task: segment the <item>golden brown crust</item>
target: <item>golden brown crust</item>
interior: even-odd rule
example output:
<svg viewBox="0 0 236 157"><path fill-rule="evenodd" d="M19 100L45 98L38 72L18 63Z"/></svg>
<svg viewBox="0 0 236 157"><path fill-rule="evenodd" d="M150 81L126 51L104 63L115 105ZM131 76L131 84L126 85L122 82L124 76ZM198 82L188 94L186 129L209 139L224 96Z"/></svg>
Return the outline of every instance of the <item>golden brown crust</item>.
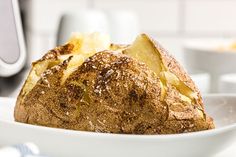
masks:
<svg viewBox="0 0 236 157"><path fill-rule="evenodd" d="M165 68L172 73L192 91L198 94L192 101L185 101L181 96L179 87L175 86L167 81L163 83L159 76L155 73L145 64L133 58L120 53L125 49L128 49L128 45L111 45L110 50L99 52L85 60L82 64L77 64L81 58L77 60L79 56L74 54L74 45L70 43L56 48L50 51L39 60L33 63L32 69L17 99L14 115L16 121L30 124L77 130L114 133L137 134L170 134L205 130L214 128L213 120L205 114L200 93L193 81L176 60L163 48L156 42L151 39L147 35L142 34L159 54Z"/></svg>
<svg viewBox="0 0 236 157"><path fill-rule="evenodd" d="M193 104L201 110L204 110L204 107L202 98L199 90L192 79L191 78L184 69L179 63L173 56L169 54L169 52L165 49L156 41L152 39L150 40L155 44L155 48L158 50L161 55L162 60L164 64L168 69L170 71L177 76L180 81L184 82L184 84L188 86L191 89L197 93L197 97L195 100L195 104Z"/></svg>
<svg viewBox="0 0 236 157"><path fill-rule="evenodd" d="M16 121L32 124L78 130L101 132L137 134L162 134L179 133L196 131L210 129L212 128L212 121L209 122L204 119L193 106L182 101L174 87L168 85L168 91L164 101L160 101L161 86L159 78L144 64L134 59L122 54L108 51L104 51L96 54L89 58L71 74L63 85L60 84L60 80L68 64L69 59L63 63L50 68L43 73L41 78L36 85L25 97L22 102L20 94L18 98L15 110L15 117Z"/></svg>

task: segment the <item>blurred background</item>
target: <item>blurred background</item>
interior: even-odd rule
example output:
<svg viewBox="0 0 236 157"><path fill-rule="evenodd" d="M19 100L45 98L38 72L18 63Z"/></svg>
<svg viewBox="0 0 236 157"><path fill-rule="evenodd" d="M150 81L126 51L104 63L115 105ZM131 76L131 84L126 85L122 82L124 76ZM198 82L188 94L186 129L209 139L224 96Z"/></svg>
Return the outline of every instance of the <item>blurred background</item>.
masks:
<svg viewBox="0 0 236 157"><path fill-rule="evenodd" d="M0 96L16 96L30 67L30 63L39 58L48 50L53 48L57 45L64 43L71 33L76 31L81 32L101 31L110 34L112 42L123 43L130 43L138 33L144 32L150 35L162 44L170 53L176 57L189 72L203 93L218 92L228 92L232 93L236 92L236 76L232 73L236 72L236 56L234 44L236 40L236 8L236 0L19 0L24 34L26 43L27 57L27 62L23 70L15 76L7 77L0 77Z"/></svg>

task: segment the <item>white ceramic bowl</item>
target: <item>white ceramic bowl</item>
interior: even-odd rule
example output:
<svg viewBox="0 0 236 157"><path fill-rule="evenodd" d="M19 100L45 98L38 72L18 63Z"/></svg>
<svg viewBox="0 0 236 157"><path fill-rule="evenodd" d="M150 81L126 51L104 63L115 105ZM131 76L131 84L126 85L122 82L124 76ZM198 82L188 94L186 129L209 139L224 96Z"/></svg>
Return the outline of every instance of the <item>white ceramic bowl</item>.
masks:
<svg viewBox="0 0 236 157"><path fill-rule="evenodd" d="M199 89L201 93L206 94L204 93L209 93L210 91L210 74L209 74L205 72L195 71L196 72L192 72L190 75L192 79L195 83Z"/></svg>
<svg viewBox="0 0 236 157"><path fill-rule="evenodd" d="M65 43L74 32L80 32L87 33L96 32L109 33L109 24L105 13L102 11L90 9L86 9L84 10L78 10L75 12L67 13L63 14L60 20L57 37L57 45L60 45Z"/></svg>
<svg viewBox="0 0 236 157"><path fill-rule="evenodd" d="M224 51L220 52L218 49L219 46L225 46L229 44L229 43L233 43L234 40L219 39L215 39L209 40L200 39L198 40L194 40L186 42L184 46L184 57L185 67L186 67L188 71L200 70L208 72L211 76L212 80L211 81L211 92L218 92L218 88L219 78L221 74L228 73L236 72L236 52Z"/></svg>
<svg viewBox="0 0 236 157"><path fill-rule="evenodd" d="M224 93L236 93L236 73L233 73L229 74L225 74L220 77L219 90L219 92Z"/></svg>
<svg viewBox="0 0 236 157"><path fill-rule="evenodd" d="M131 43L135 40L136 37L140 32L139 24L139 20L138 15L134 12L127 10L115 10L111 9L113 10L106 11L107 18L109 23L109 27L111 39L112 43L126 44Z"/></svg>
<svg viewBox="0 0 236 157"><path fill-rule="evenodd" d="M200 157L214 155L229 147L231 151L226 157L234 157L236 140L236 95L232 96L220 95L211 95L204 97L204 99L207 112L215 119L216 129L205 131L172 135L127 135L117 134L97 133L78 131L50 128L25 124L14 122L13 117L13 112L15 101L14 99L4 98L0 98L0 146L24 142L28 141L33 142L38 145L42 153L52 157L68 157L66 156L75 157L75 156L82 157L128 157L142 157L146 156L151 157L175 157L179 156L184 157ZM217 157L223 157L218 154ZM234 146L228 147L233 144Z"/></svg>

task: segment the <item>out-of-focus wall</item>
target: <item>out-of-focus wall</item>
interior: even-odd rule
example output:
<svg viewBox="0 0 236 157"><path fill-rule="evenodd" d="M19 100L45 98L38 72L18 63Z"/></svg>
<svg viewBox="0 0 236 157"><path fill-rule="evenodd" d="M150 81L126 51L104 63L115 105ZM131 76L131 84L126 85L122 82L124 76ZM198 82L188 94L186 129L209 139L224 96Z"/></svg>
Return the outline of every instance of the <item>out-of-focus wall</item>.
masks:
<svg viewBox="0 0 236 157"><path fill-rule="evenodd" d="M31 53L36 53L44 51L54 47L58 23L61 14L78 10L85 8L90 8L110 10L131 10L136 11L140 19L140 26L142 31L150 34L163 44L167 49L181 61L183 60L182 55L182 45L185 40L195 38L232 37L236 37L236 19L235 21L236 13L236 0L22 0L21 3L25 17L25 28L28 46L28 51Z"/></svg>

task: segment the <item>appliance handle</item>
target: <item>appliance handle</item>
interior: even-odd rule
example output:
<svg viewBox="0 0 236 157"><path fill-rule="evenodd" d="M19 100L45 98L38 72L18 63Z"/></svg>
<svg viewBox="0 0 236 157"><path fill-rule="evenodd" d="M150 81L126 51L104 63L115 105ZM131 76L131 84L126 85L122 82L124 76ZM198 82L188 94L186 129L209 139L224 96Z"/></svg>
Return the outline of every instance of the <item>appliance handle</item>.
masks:
<svg viewBox="0 0 236 157"><path fill-rule="evenodd" d="M20 54L17 61L16 62L11 64L7 63L0 59L0 76L4 77L8 77L13 75L17 73L22 69L25 64L26 60L26 54L25 43L23 35L23 32L19 8L18 0L11 0L12 2L14 14L16 28L18 40L20 52Z"/></svg>

